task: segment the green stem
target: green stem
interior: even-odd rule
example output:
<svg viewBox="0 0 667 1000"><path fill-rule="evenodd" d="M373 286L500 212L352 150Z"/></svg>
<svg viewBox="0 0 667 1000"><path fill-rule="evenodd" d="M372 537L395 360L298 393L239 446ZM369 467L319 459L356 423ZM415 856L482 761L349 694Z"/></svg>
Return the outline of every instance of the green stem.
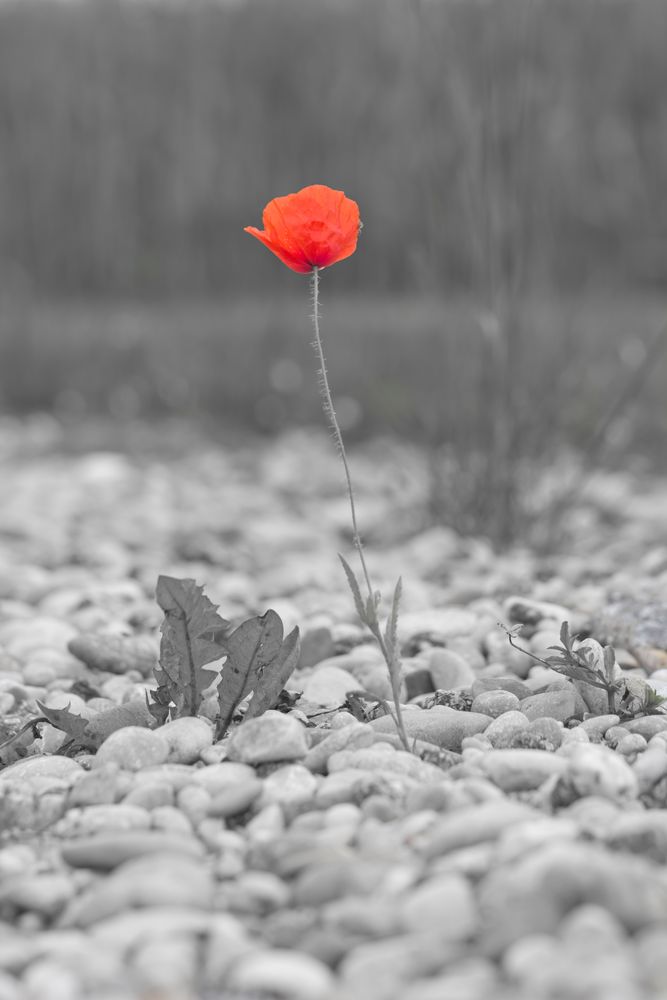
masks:
<svg viewBox="0 0 667 1000"><path fill-rule="evenodd" d="M311 287L313 310L312 316L315 336L314 346L319 359L319 382L325 415L332 429L344 468L353 529L353 541L359 557L369 598L369 606L374 606L374 591L368 569L358 526L355 501L350 470L342 434L335 411L332 395L328 379L326 364L319 324L319 268L313 266ZM398 663L393 662L377 622L371 630L377 641L389 671L396 716L395 721L401 741L406 750L410 749L403 722L400 698Z"/></svg>

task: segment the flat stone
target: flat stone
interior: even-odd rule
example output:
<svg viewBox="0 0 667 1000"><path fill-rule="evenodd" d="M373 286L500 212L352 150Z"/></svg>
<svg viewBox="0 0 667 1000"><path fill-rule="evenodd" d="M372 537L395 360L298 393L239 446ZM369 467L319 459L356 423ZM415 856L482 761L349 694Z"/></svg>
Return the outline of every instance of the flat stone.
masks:
<svg viewBox="0 0 667 1000"><path fill-rule="evenodd" d="M225 980L226 988L250 994L255 993L267 994L287 1000L325 1000L331 993L335 980L332 972L325 964L309 955L294 950L278 949L266 949L241 957L232 966Z"/></svg>
<svg viewBox="0 0 667 1000"><path fill-rule="evenodd" d="M109 764L116 764L122 769L130 771L139 771L148 766L160 764L167 760L170 750L169 743L159 732L136 726L127 726L111 733L98 749L92 765L93 768L99 768Z"/></svg>
<svg viewBox="0 0 667 1000"><path fill-rule="evenodd" d="M565 688L538 693L524 699L520 703L520 711L531 721L543 717L549 717L564 722L576 714L576 698L573 690L569 686Z"/></svg>
<svg viewBox="0 0 667 1000"><path fill-rule="evenodd" d="M308 749L306 731L303 725L294 718L275 711L269 710L259 717L248 720L237 727L231 734L226 743L228 759L235 762L254 764L300 759L306 756Z"/></svg>
<svg viewBox="0 0 667 1000"><path fill-rule="evenodd" d="M305 766L315 773L322 773L326 771L329 758L334 754L343 749L358 749L372 745L375 739L375 734L369 725L355 721L342 729L333 730L322 741L311 748L306 755L303 762Z"/></svg>
<svg viewBox="0 0 667 1000"><path fill-rule="evenodd" d="M419 851L427 858L435 858L455 850L497 839L501 832L516 824L522 823L539 816L538 812L522 803L501 799L497 801L484 802L478 805L459 809L438 819L424 837L424 844Z"/></svg>
<svg viewBox="0 0 667 1000"><path fill-rule="evenodd" d="M60 927L85 927L132 908L160 906L191 906L209 909L213 898L213 886L210 873L204 863L195 857L180 852L172 854L161 853L136 857L121 864L103 880L96 880L72 901L60 918Z"/></svg>
<svg viewBox="0 0 667 1000"><path fill-rule="evenodd" d="M471 688L473 699L483 692L500 690L509 692L513 694L520 700L530 696L533 692L530 686L513 674L508 675L490 676L481 676L476 678Z"/></svg>
<svg viewBox="0 0 667 1000"><path fill-rule="evenodd" d="M491 721L489 717L480 713L458 711L445 706L435 706L428 710L412 710L402 713L406 732L410 739L414 738L426 741L448 750L460 751L463 738L485 731ZM384 733L396 732L395 722L390 717L385 716L371 721L369 725L377 732Z"/></svg>
<svg viewBox="0 0 667 1000"><path fill-rule="evenodd" d="M562 774L567 768L568 764L566 760L544 750L524 749L494 749L484 754L480 762L481 770L494 784L505 792L525 791L538 788L552 776Z"/></svg>
<svg viewBox="0 0 667 1000"><path fill-rule="evenodd" d="M87 836L114 831L147 830L151 822L150 815L146 809L123 803L94 805L83 808L71 808L55 827L54 832L58 837Z"/></svg>
<svg viewBox="0 0 667 1000"><path fill-rule="evenodd" d="M195 857L202 856L205 850L196 838L148 830L136 831L118 831L113 834L101 834L91 837L82 837L65 844L59 849L63 860L72 867L109 871L129 860L140 856L167 853L171 855L179 853Z"/></svg>
<svg viewBox="0 0 667 1000"><path fill-rule="evenodd" d="M339 751L329 758L329 774L348 769L359 768L370 772L387 770L396 775L404 775L417 781L426 783L441 782L442 772L438 767L420 759L413 754L393 748L390 744L379 743L372 746Z"/></svg>
<svg viewBox="0 0 667 1000"><path fill-rule="evenodd" d="M135 669L143 676L149 677L158 662L158 651L154 640L147 636L134 636L128 637L95 633L82 633L70 639L68 646L69 651L91 669L119 674L124 674Z"/></svg>
<svg viewBox="0 0 667 1000"><path fill-rule="evenodd" d="M667 731L667 716L663 715L654 715L637 718L621 724L629 733L638 733L648 740L657 734Z"/></svg>
<svg viewBox="0 0 667 1000"><path fill-rule="evenodd" d="M0 788L4 782L22 781L30 783L37 779L46 779L53 778L72 783L84 775L84 771L80 764L70 758L54 755L52 756L35 756L22 759L4 768L0 773Z"/></svg>

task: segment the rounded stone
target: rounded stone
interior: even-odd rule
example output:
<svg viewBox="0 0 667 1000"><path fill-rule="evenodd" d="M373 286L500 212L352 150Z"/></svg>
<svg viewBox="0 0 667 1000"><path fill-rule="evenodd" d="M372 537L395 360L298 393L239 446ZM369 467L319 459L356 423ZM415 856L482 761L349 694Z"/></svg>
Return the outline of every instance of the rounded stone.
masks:
<svg viewBox="0 0 667 1000"><path fill-rule="evenodd" d="M159 733L166 740L169 747L168 761L174 763L191 764L199 760L202 751L213 744L213 727L207 720L195 717L183 717L168 722L160 728Z"/></svg>
<svg viewBox="0 0 667 1000"><path fill-rule="evenodd" d="M123 769L131 771L139 771L148 766L164 763L169 755L169 744L158 732L136 726L127 726L111 733L100 746L91 766L95 769L113 762Z"/></svg>
<svg viewBox="0 0 667 1000"><path fill-rule="evenodd" d="M232 732L227 742L227 754L230 761L251 764L256 764L300 759L306 756L308 749L306 730L295 718L270 710L258 717L245 721Z"/></svg>
<svg viewBox="0 0 667 1000"><path fill-rule="evenodd" d="M517 696L508 691L494 690L479 693L474 699L471 706L471 711L488 715L493 719L497 718L507 712L514 711L518 711L520 707L520 702Z"/></svg>
<svg viewBox="0 0 667 1000"><path fill-rule="evenodd" d="M301 952L283 949L273 949L253 952L238 959L231 968L225 980L226 989L251 993L265 993L289 1000L324 1000L334 988L334 976L330 969L321 961Z"/></svg>

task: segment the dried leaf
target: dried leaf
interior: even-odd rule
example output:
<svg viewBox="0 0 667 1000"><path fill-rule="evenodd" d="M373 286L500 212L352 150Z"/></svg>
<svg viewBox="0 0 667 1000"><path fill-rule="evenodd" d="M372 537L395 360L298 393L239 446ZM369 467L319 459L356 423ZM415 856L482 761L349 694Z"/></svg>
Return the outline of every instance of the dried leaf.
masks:
<svg viewBox="0 0 667 1000"><path fill-rule="evenodd" d="M283 625L278 613L269 609L263 616L250 619L244 622L225 639L227 656L218 687L220 714L218 732L219 738L226 731L237 705L261 684L264 673L280 655L283 643Z"/></svg>
<svg viewBox="0 0 667 1000"><path fill-rule="evenodd" d="M352 593L356 610L360 619L364 624L368 624L365 607L357 580L353 571L343 556L339 554L339 558L341 562L347 578L348 584Z"/></svg>
<svg viewBox="0 0 667 1000"><path fill-rule="evenodd" d="M390 656L395 654L397 650L397 633L399 606L402 593L402 579L399 577L395 588L390 612L385 629L385 643Z"/></svg>
<svg viewBox="0 0 667 1000"><path fill-rule="evenodd" d="M88 725L89 720L86 719L69 711L71 702L66 707L61 709L48 707L38 700L37 704L41 713L51 725L75 739L80 740L84 740L84 735Z"/></svg>
<svg viewBox="0 0 667 1000"><path fill-rule="evenodd" d="M254 690L253 695L245 715L246 719L256 717L277 705L285 684L298 664L300 652L300 633L296 626L284 640L278 653L263 674ZM280 622L280 631L282 636L282 622Z"/></svg>
<svg viewBox="0 0 667 1000"><path fill-rule="evenodd" d="M161 628L160 666L154 670L159 689L152 696L156 707L150 709L159 722L164 714L164 704L174 703L171 712L173 718L196 715L201 704L203 691L211 684L217 675L215 671L204 669L205 665L224 656L226 651L223 638L230 625L217 614L217 609L204 594L202 587L197 586L194 580L160 576L157 583L156 598L165 615Z"/></svg>

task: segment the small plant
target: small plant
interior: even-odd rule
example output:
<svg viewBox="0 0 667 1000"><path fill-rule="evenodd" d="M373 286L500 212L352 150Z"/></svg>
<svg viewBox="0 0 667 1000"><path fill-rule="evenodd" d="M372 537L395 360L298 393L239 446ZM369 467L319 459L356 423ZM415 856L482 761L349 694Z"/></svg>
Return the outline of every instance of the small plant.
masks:
<svg viewBox="0 0 667 1000"><path fill-rule="evenodd" d="M218 713L216 719L216 740L224 736L241 702L252 694L243 717L249 719L279 705L285 684L297 665L300 653L300 634L297 626L285 638L283 624L278 614L270 609L263 615L247 619L235 629L224 619L194 580L159 576L155 596L165 615L161 627L162 634L159 660L153 670L157 685L145 702L137 700L111 707L88 719L71 711L71 702L64 708L51 708L37 701L41 715L30 720L0 744L0 764L4 763L2 752L22 756L21 738L29 732L36 738L39 724L48 723L68 736L59 753L72 755L80 751L94 751L114 731L129 726L157 727L172 719L199 715L208 692L217 680ZM208 665L224 659L222 670L212 669Z"/></svg>
<svg viewBox="0 0 667 1000"><path fill-rule="evenodd" d="M562 622L560 630L560 645L548 648L554 651L554 656L539 657L517 643L516 639L522 628L521 624L508 628L501 624L508 637L511 646L527 655L537 662L574 680L606 691L609 713L627 717L645 714L661 714L664 710L662 706L667 699L663 698L641 678L627 678L619 675L613 645L602 646L594 640L588 640L575 646L576 639L570 635L569 622Z"/></svg>
<svg viewBox="0 0 667 1000"><path fill-rule="evenodd" d="M274 199L265 207L263 214L263 230L247 226L245 231L256 237L284 263L295 272L310 274L313 311L314 344L319 364L318 374L324 413L330 425L343 464L350 507L354 543L361 565L365 598L355 573L344 558L340 557L358 616L377 641L388 669L394 706L393 718L403 746L410 749L404 725L400 698L401 668L397 636L398 612L401 594L401 579L397 582L387 623L383 631L378 616L381 594L372 586L357 521L356 508L350 470L341 430L336 415L327 372L319 321L319 276L322 269L346 258L355 252L361 225L358 204L340 192L323 185L311 185L296 193Z"/></svg>
<svg viewBox="0 0 667 1000"><path fill-rule="evenodd" d="M235 629L218 614L217 610L194 580L160 576L157 583L156 598L165 615L161 628L162 635L159 666L154 670L158 686L151 694L150 712L160 725L169 719L198 715L207 690L216 680L218 672L206 667L213 662L225 658L217 688L219 710L216 722L216 737L220 740L226 731L239 704L252 693L244 718L256 717L277 704L284 686L297 664L300 651L300 639L298 626L284 639L283 624L278 614L270 609L263 615L248 619Z"/></svg>

